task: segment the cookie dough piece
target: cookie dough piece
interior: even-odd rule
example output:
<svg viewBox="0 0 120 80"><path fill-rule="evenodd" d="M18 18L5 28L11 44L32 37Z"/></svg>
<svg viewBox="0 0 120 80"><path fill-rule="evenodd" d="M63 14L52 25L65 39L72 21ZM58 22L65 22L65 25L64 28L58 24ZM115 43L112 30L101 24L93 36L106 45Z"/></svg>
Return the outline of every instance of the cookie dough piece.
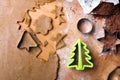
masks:
<svg viewBox="0 0 120 80"><path fill-rule="evenodd" d="M63 40L67 35L68 34L64 34L64 35L60 33L59 33L55 36L57 37L53 37L52 40L56 42L56 49L59 49L64 47L65 46L66 46L65 42Z"/></svg>
<svg viewBox="0 0 120 80"><path fill-rule="evenodd" d="M35 22L34 24L35 26L34 32L36 33L40 33L44 35L48 34L49 31L52 30L53 26L52 22L52 18L49 17L44 15L41 15Z"/></svg>
<svg viewBox="0 0 120 80"><path fill-rule="evenodd" d="M55 15L55 19L58 19L59 23L60 26L61 24L66 22L65 21L63 18L64 14L63 9L63 7L57 6L55 6L55 10L54 10L51 12Z"/></svg>

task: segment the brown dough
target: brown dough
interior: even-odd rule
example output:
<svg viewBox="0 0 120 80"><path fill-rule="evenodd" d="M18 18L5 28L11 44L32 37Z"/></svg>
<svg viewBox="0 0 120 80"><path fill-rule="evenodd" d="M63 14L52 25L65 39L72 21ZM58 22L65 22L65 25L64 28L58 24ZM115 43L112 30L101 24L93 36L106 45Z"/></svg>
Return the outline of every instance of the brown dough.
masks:
<svg viewBox="0 0 120 80"><path fill-rule="evenodd" d="M58 63L58 56L55 54L50 54L50 57L48 61L47 62L43 62L45 61L40 62L40 66L39 67L40 69L39 74L40 72L39 79L40 80L55 80L57 75Z"/></svg>
<svg viewBox="0 0 120 80"><path fill-rule="evenodd" d="M23 18L23 20L21 21L16 22L20 25L19 29L24 30L25 27L29 27L31 22L31 19L29 14L29 10L27 10L24 15ZM24 23L25 26L23 28L21 24Z"/></svg>
<svg viewBox="0 0 120 80"><path fill-rule="evenodd" d="M66 46L65 42L62 40L61 41L60 40L56 46L56 49L60 49Z"/></svg>
<svg viewBox="0 0 120 80"><path fill-rule="evenodd" d="M36 21L34 24L35 26L35 31L33 32L38 33L40 33L44 35L48 34L48 30L49 32L53 27L52 22L52 18L48 17L44 15L41 15Z"/></svg>
<svg viewBox="0 0 120 80"><path fill-rule="evenodd" d="M112 9L114 8L114 4L112 3L103 2L99 4L92 12L92 15L93 13L95 17L95 15L98 16L107 16L112 15Z"/></svg>
<svg viewBox="0 0 120 80"><path fill-rule="evenodd" d="M45 3L49 3L54 1L56 0L35 0L37 6L38 5L44 5Z"/></svg>
<svg viewBox="0 0 120 80"><path fill-rule="evenodd" d="M54 54L56 51L53 46L54 45L48 44L46 47L42 46L41 45L42 52L39 53L41 54L37 57L40 59L45 60L43 61L48 61L49 59L50 54Z"/></svg>
<svg viewBox="0 0 120 80"><path fill-rule="evenodd" d="M57 36L51 39L56 42L56 49L59 49L65 46L65 44L63 40L67 35L67 34L64 35L60 33L59 33L56 35Z"/></svg>
<svg viewBox="0 0 120 80"><path fill-rule="evenodd" d="M55 19L58 18L59 24L60 25L63 23L65 23L65 21L62 16L64 15L63 8L64 7L55 6L55 10L54 10L51 12L55 15Z"/></svg>
<svg viewBox="0 0 120 80"><path fill-rule="evenodd" d="M21 33L22 32L18 30L19 25L15 23L19 20L20 21L21 21L24 14L25 10L27 10L34 6L34 0L14 0L16 1L10 0L3 0L1 1L0 2L0 9L1 11L0 16L2 19L0 21L0 56L0 80L55 80L57 75L58 63L58 56L56 54L52 55L50 55L50 58L48 62L44 62L38 59L34 56L30 55L27 51L19 50L17 47L18 42L20 39ZM31 54L33 54L32 52Z"/></svg>

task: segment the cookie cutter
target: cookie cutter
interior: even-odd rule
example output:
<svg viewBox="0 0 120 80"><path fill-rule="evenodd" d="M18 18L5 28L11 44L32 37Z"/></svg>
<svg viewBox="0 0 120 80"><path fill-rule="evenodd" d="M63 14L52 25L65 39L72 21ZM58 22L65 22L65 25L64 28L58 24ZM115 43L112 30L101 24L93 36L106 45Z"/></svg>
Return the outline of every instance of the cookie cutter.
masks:
<svg viewBox="0 0 120 80"><path fill-rule="evenodd" d="M93 26L94 26L92 22L88 19L87 18L83 18L79 20L77 24L77 27L80 32L85 33L89 33L93 30Z"/></svg>
<svg viewBox="0 0 120 80"><path fill-rule="evenodd" d="M107 78L107 80L119 80L120 78L120 66L116 67L113 71L110 72Z"/></svg>
<svg viewBox="0 0 120 80"><path fill-rule="evenodd" d="M70 55L70 60L67 67L70 68L75 68L77 70L85 70L85 68L93 68L94 65L93 64L90 60L91 60L91 56L89 55L90 51L87 49L87 45L82 41L79 39L77 41L73 46L73 48L71 52L70 51L71 57ZM86 56L85 59L88 64L83 64L83 62L82 57L83 59L82 54L82 47L83 47L85 56ZM77 53L77 60L76 60L74 56L76 55ZM78 64L73 64L75 60L76 62L74 63L78 62L76 63ZM74 51L77 49L78 48L78 51ZM78 47L75 47L77 46L78 44ZM82 46L82 45L83 45L83 46Z"/></svg>

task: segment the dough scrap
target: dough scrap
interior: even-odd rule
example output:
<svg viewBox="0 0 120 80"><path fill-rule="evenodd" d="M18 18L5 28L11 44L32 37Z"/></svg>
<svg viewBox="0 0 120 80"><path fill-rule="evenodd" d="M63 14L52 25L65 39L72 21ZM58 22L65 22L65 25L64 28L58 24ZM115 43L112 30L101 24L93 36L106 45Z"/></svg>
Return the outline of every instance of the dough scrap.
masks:
<svg viewBox="0 0 120 80"><path fill-rule="evenodd" d="M52 46L54 45L49 44L48 45L44 47L45 46L41 46L42 52L39 53L41 54L37 57L40 59L45 60L43 61L48 61L49 60L49 56L52 54L56 53L56 49Z"/></svg>
<svg viewBox="0 0 120 80"><path fill-rule="evenodd" d="M65 23L65 21L62 16L64 16L63 7L55 6L55 10L54 10L51 12L55 15L55 19L59 18L58 19L59 21L59 25L62 25L60 24Z"/></svg>
<svg viewBox="0 0 120 80"><path fill-rule="evenodd" d="M56 49L59 49L65 46L66 45L64 41L63 40L67 35L68 34L64 34L64 35L60 33L59 33L56 35L57 36L51 39L56 42Z"/></svg>

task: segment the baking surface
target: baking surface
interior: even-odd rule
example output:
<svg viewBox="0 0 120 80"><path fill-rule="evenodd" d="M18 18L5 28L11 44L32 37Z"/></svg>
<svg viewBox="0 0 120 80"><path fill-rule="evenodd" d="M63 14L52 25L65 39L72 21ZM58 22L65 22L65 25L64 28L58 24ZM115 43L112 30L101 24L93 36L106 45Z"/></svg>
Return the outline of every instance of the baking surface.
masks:
<svg viewBox="0 0 120 80"><path fill-rule="evenodd" d="M56 54L50 56L49 60L48 62L44 62L40 60L35 57L36 53L39 53L39 49L36 48L30 53L25 50L18 49L17 47L18 41L19 41L22 34L22 32L18 30L19 24L18 26L17 21L21 21L24 14L26 10L30 9L35 6L35 2L32 0L14 0L16 1L8 0L3 0L5 1L0 1L0 18L1 16L0 23L0 51L0 79L3 80L50 80L54 80L55 79L57 74L56 74L58 63L59 63L59 67L58 73L57 80L107 80L108 76L116 67L120 66L120 60L119 62L120 54L115 54L101 55L101 51L103 44L96 39L96 34L99 34L100 29L102 32L102 24L104 21L104 19L94 19L92 16L83 14L83 10L82 9L78 3L77 0L72 1L74 2L69 2L62 0L56 0L56 2L51 3L49 3L54 5L56 4L60 6L63 6L66 19L66 23L61 24L60 26L59 26L56 21L54 25L58 25L58 28L55 27L55 30L51 31L50 35L55 36L54 32L59 32L67 35L64 40L65 44L66 42L66 47L60 48L62 49L57 50ZM88 45L88 49L92 52L90 54L92 57L92 61L94 64L94 68L92 69L87 69L83 71L78 71L74 69L68 69L67 67L68 61L69 63L70 51L72 50L72 46L76 41L79 38L83 40ZM86 35L82 34L77 28L77 23L80 18L87 18L91 20L96 26L95 25L95 30L93 33ZM46 78L41 78L45 75L48 75ZM34 17L34 13L32 14L31 12L31 16ZM55 73L53 74L48 74L48 72L51 73ZM37 12L35 17L38 16ZM54 16L52 15L48 15L52 17ZM42 35L36 35L40 37ZM45 72L42 75L41 72ZM58 62L58 57L59 58L59 62ZM48 38L51 36L47 35L50 36L46 38ZM44 6L43 9L44 11Z"/></svg>
<svg viewBox="0 0 120 80"><path fill-rule="evenodd" d="M48 62L44 62L40 60L35 57L34 57L39 51L39 49L35 48L34 49L31 53L29 53L25 50L18 49L17 46L18 43L21 37L22 33L22 32L18 30L19 24L18 26L17 21L22 20L23 15L26 10L31 8L34 7L35 3L34 4L33 0L22 0L24 1L18 0L14 0L16 1L10 0L3 0L5 1L0 1L0 6L1 4L0 11L0 18L1 16L0 25L1 25L0 30L0 51L1 49L0 54L0 79L3 80L53 80L55 79L57 74L56 74L58 66L58 56L56 55L51 55L49 60ZM50 73L52 74L48 74L49 73ZM46 77L41 77L44 76ZM51 72L52 69L52 73Z"/></svg>

